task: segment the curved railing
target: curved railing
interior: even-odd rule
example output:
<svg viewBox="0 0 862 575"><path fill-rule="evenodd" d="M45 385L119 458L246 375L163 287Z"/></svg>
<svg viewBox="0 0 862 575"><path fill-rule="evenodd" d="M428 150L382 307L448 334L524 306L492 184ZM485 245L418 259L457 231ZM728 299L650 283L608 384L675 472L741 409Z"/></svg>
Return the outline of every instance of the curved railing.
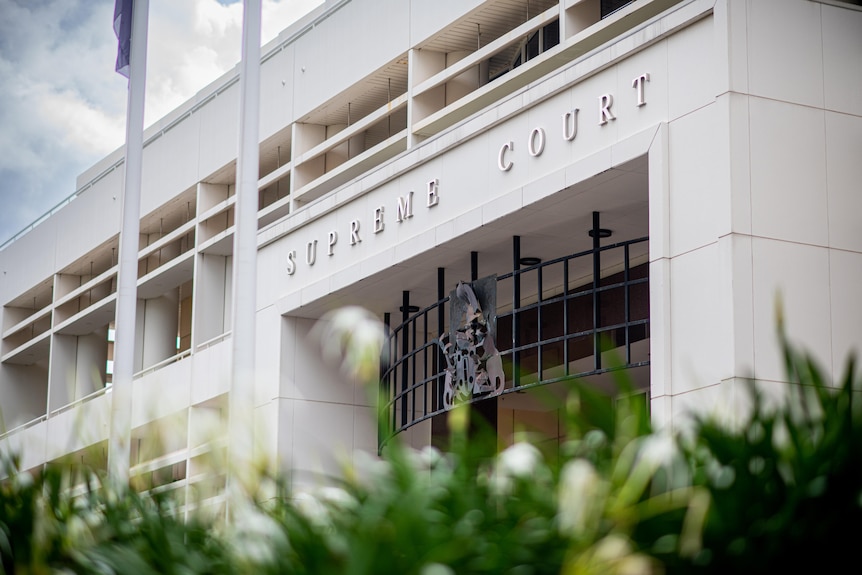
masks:
<svg viewBox="0 0 862 575"><path fill-rule="evenodd" d="M615 369L649 365L648 356L638 357L633 352L633 343L649 338L648 238L644 237L588 250L516 270L497 277L497 301L508 310L496 313L496 346L502 359L506 382L503 395L532 387L601 373ZM440 338L448 329L450 296L445 296L423 309L404 313L404 321L390 329L387 352L381 366L380 402L382 418L379 440L380 448L395 435L446 410L443 399L447 364ZM602 352L612 348L617 350L621 365L603 366ZM533 294L528 302L522 301L521 292ZM489 396L473 396L468 402L481 401ZM599 270L604 270L604 277L594 283Z"/></svg>

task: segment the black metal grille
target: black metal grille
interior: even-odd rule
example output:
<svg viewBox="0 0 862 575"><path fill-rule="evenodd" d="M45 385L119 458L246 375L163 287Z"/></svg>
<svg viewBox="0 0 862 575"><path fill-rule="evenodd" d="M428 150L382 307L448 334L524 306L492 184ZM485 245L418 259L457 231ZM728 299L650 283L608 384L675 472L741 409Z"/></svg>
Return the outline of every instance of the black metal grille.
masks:
<svg viewBox="0 0 862 575"><path fill-rule="evenodd" d="M635 0L601 0L600 4L601 18L604 18L612 14L618 10L633 2Z"/></svg>
<svg viewBox="0 0 862 575"><path fill-rule="evenodd" d="M506 382L505 394L559 381L601 373L610 370L602 361L602 350L617 348L625 368L649 365L649 360L636 360L632 355L632 343L649 338L649 279L647 262L632 265L633 257L646 260L649 238L640 238L589 250L519 269L517 243L514 271L497 277L498 306L511 305L507 311L497 313L497 347L503 360ZM444 412L443 397L446 363L438 339L449 323L449 297L445 296L415 313L403 312L401 323L391 329L386 358L381 367L381 411L383 415L379 441L381 447L394 435L418 423ZM615 269L600 278L600 261ZM531 293L530 302L522 302L522 293ZM406 293L403 310L409 310Z"/></svg>

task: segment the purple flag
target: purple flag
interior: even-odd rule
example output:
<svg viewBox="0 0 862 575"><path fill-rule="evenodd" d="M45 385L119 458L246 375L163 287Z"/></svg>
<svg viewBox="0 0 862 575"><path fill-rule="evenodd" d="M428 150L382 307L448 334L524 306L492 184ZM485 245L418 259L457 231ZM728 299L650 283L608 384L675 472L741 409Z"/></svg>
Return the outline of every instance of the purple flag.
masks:
<svg viewBox="0 0 862 575"><path fill-rule="evenodd" d="M126 78L130 78L130 62L132 18L132 8L133 0L115 0L114 26L114 30L118 40L118 51L115 70Z"/></svg>

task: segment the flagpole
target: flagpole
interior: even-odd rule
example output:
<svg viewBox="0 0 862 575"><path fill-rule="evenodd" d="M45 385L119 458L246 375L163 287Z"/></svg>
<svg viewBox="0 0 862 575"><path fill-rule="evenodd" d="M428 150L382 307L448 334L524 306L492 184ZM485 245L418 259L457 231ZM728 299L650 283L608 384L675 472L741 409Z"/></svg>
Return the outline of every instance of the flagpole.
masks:
<svg viewBox="0 0 862 575"><path fill-rule="evenodd" d="M114 365L112 391L111 430L108 455L109 475L119 486L129 481L132 400L132 381L134 370L134 342L137 300L137 286L143 141L143 131L147 52L148 0L133 0L132 5L131 41L127 114L125 171L120 238L114 352Z"/></svg>
<svg viewBox="0 0 862 575"><path fill-rule="evenodd" d="M233 260L232 361L229 407L228 446L231 471L228 476L229 497L240 495L252 463L254 430L253 407L256 315L257 243L257 228L259 156L260 51L261 31L261 0L244 0L242 57L240 71L240 130L236 180L237 184Z"/></svg>

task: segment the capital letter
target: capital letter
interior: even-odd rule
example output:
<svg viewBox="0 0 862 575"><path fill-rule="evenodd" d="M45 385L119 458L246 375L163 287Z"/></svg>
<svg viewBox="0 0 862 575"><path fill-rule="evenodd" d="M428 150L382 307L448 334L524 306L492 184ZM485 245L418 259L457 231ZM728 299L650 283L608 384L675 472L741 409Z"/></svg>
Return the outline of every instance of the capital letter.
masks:
<svg viewBox="0 0 862 575"><path fill-rule="evenodd" d="M605 94L600 97L599 114L600 118L599 125L605 125L610 120L614 120L616 119L610 109L613 104L613 98L612 94Z"/></svg>
<svg viewBox="0 0 862 575"><path fill-rule="evenodd" d="M383 217L384 211L384 207L380 206L374 210L374 224L373 233L377 234L383 231L384 227Z"/></svg>
<svg viewBox="0 0 862 575"><path fill-rule="evenodd" d="M359 230L360 224L358 220L352 220L350 224L350 245L355 245L361 241L359 234Z"/></svg>
<svg viewBox="0 0 862 575"><path fill-rule="evenodd" d="M296 252L297 251L293 250L288 252L287 257L287 275L293 275L296 270L296 265L295 260L296 256Z"/></svg>
<svg viewBox="0 0 862 575"><path fill-rule="evenodd" d="M542 128L538 127L532 130L528 139L528 153L534 157L540 155L543 151L545 144L545 132Z"/></svg>
<svg viewBox="0 0 862 575"><path fill-rule="evenodd" d="M575 108L563 114L562 118L563 124L563 130L562 132L564 141L570 141L574 140L577 134L577 129L578 127L577 120L579 109Z"/></svg>
<svg viewBox="0 0 862 575"><path fill-rule="evenodd" d="M412 199L414 192L410 190L405 197L398 196L396 219L397 222L403 222L404 220L413 216Z"/></svg>
<svg viewBox="0 0 862 575"><path fill-rule="evenodd" d="M312 242L308 242L306 248L306 261L309 266L313 265L316 261L316 249L318 240L313 240Z"/></svg>
<svg viewBox="0 0 862 575"><path fill-rule="evenodd" d="M501 171L505 172L510 170L513 165L513 160L506 161L505 155L508 150L513 150L513 142L509 141L502 146L499 152L498 157L498 167Z"/></svg>
<svg viewBox="0 0 862 575"><path fill-rule="evenodd" d="M334 246L337 241L337 231L330 231L328 234L328 255L331 256L334 254Z"/></svg>
<svg viewBox="0 0 862 575"><path fill-rule="evenodd" d="M644 83L650 81L650 77L649 73L644 73L634 79L631 86L637 90L637 105L638 107L642 106L646 104L644 90Z"/></svg>
<svg viewBox="0 0 862 575"><path fill-rule="evenodd" d="M429 181L427 185L427 207L433 207L437 205L439 201L438 181L435 177L435 179Z"/></svg>

